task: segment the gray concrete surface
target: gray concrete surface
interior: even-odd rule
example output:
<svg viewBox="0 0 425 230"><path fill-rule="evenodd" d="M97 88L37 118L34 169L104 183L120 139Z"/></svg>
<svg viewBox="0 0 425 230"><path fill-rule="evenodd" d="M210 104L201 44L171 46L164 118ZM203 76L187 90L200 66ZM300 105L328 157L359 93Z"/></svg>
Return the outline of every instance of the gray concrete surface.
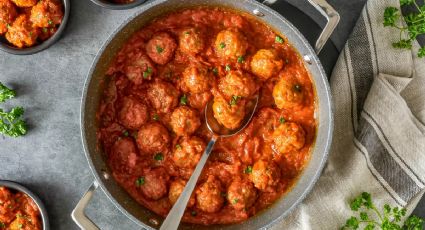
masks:
<svg viewBox="0 0 425 230"><path fill-rule="evenodd" d="M0 81L12 87L17 90L18 97L1 106L9 108L15 105L22 105L26 108L25 116L30 128L29 133L24 137L15 139L11 138L0 137L0 179L14 180L27 186L41 197L48 209L51 221L51 229L78 229L69 216L71 211L83 193L93 181L93 177L89 169L82 149L79 125L79 112L82 87L91 63L96 53L107 38L123 20L132 14L135 10L121 11L113 11L102 9L94 5L87 0L72 0L71 18L63 38L48 50L31 56L14 56L0 51ZM140 229L135 224L118 211L100 190L98 190L87 210L89 216L103 229ZM356 20L365 0L348 1L333 0L329 1L339 10L342 16L342 21L333 39L338 48L342 47ZM301 8L307 7L304 1L289 0ZM319 19L318 14L314 16Z"/></svg>

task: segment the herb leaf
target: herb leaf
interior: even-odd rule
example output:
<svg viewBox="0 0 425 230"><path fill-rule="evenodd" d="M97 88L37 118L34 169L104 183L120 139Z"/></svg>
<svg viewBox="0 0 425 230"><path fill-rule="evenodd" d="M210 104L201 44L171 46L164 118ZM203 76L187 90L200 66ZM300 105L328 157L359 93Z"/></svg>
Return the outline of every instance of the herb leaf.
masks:
<svg viewBox="0 0 425 230"><path fill-rule="evenodd" d="M282 39L280 36L276 36L275 38L275 42L280 43L280 44L284 43L283 37Z"/></svg>
<svg viewBox="0 0 425 230"><path fill-rule="evenodd" d="M156 155L155 153L154 159L157 161L161 161L165 158L164 157L162 153L157 153Z"/></svg>
<svg viewBox="0 0 425 230"><path fill-rule="evenodd" d="M236 95L232 96L232 97L229 103L231 106L234 105L236 105L241 98L241 96L234 96Z"/></svg>
<svg viewBox="0 0 425 230"><path fill-rule="evenodd" d="M10 89L4 85L0 82L0 103L5 102L7 100L12 98L16 96L16 92L15 91Z"/></svg>
<svg viewBox="0 0 425 230"><path fill-rule="evenodd" d="M180 104L183 105L187 105L187 100L188 100L186 95L184 94L180 99Z"/></svg>
<svg viewBox="0 0 425 230"><path fill-rule="evenodd" d="M153 69L151 67L147 67L146 71L143 72L143 78L145 78L145 79L149 77L153 73Z"/></svg>
<svg viewBox="0 0 425 230"><path fill-rule="evenodd" d="M25 135L27 131L27 127L25 123L21 118L25 110L21 107L15 107L9 112L4 112L1 108L0 111L0 131L3 135L7 135L12 137L16 137L20 136Z"/></svg>
<svg viewBox="0 0 425 230"><path fill-rule="evenodd" d="M136 186L140 186L145 184L145 177L141 176L143 177L139 177L138 180L137 178L135 182Z"/></svg>
<svg viewBox="0 0 425 230"><path fill-rule="evenodd" d="M245 174L251 174L252 172L252 166L247 166L244 171Z"/></svg>

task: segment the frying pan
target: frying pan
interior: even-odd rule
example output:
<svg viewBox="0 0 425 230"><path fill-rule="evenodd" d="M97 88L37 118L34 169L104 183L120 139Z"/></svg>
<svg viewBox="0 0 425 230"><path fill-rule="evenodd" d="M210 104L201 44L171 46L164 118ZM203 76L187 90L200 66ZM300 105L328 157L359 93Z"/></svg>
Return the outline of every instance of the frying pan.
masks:
<svg viewBox="0 0 425 230"><path fill-rule="evenodd" d="M253 0L199 0L195 1L185 0L157 0L144 5L131 17L120 26L110 37L103 46L96 57L87 78L83 92L81 108L81 126L82 140L87 160L95 177L95 181L76 206L71 215L74 221L83 229L91 230L100 229L85 215L84 210L91 198L95 189L100 187L115 206L129 218L145 229L157 229L161 224L163 218L150 211L133 200L114 180L109 169L106 164L104 155L98 147L96 136L98 126L96 115L103 90L101 82L104 78L105 73L116 54L129 37L151 20L167 12L189 7L202 5L221 6L235 9L253 15L287 37L289 41L298 51L303 58L309 71L316 90L316 99L317 103L315 112L318 122L317 134L310 161L306 166L299 179L291 190L267 209L240 224L204 226L182 223L179 229L221 229L226 230L249 229L267 229L284 218L299 203L305 198L317 180L326 161L332 138L333 126L333 116L330 90L325 73L317 55L329 38L339 21L339 14L324 0L306 0L311 4L328 20L313 49L298 30L282 16L267 6ZM263 2L270 4L270 0Z"/></svg>

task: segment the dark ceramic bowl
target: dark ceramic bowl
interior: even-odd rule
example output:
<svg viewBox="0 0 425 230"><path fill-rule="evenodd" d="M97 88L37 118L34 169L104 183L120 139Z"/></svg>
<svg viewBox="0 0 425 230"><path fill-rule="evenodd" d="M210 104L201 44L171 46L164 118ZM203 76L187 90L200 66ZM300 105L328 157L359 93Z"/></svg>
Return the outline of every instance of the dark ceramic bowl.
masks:
<svg viewBox="0 0 425 230"><path fill-rule="evenodd" d="M148 0L134 0L133 2L124 4L113 3L112 0L90 0L97 5L108 9L115 10L124 10L133 8L143 3Z"/></svg>
<svg viewBox="0 0 425 230"><path fill-rule="evenodd" d="M43 226L42 230L50 230L48 215L46 210L41 200L33 193L25 187L15 182L11 181L4 180L0 180L0 186L3 186L10 189L25 193L26 194L35 202L38 207L42 221Z"/></svg>
<svg viewBox="0 0 425 230"><path fill-rule="evenodd" d="M6 39L3 37L0 38L0 50L2 50L9 53L17 55L27 55L34 54L48 48L49 47L59 40L67 24L70 12L70 0L61 0L63 4L64 8L64 16L62 22L59 27L55 34L45 41L41 43L31 47L23 48L18 48L8 43Z"/></svg>

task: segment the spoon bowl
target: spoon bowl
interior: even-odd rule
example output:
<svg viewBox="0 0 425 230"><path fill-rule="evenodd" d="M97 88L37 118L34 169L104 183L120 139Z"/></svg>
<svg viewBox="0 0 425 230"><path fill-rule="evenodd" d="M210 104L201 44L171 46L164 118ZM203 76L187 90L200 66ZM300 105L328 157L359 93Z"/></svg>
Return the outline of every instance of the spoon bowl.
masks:
<svg viewBox="0 0 425 230"><path fill-rule="evenodd" d="M219 137L229 137L239 133L241 131L249 124L257 108L259 100L259 96L258 94L247 102L245 109L245 116L241 124L238 128L234 129L229 129L223 126L215 119L212 108L213 100L210 100L207 104L205 108L205 118L206 124L208 128L213 135L196 167L191 176L180 196L168 214L166 218L160 228L160 230L174 230L178 229L180 222L186 208L188 202L190 198L195 187L199 177L216 142Z"/></svg>

